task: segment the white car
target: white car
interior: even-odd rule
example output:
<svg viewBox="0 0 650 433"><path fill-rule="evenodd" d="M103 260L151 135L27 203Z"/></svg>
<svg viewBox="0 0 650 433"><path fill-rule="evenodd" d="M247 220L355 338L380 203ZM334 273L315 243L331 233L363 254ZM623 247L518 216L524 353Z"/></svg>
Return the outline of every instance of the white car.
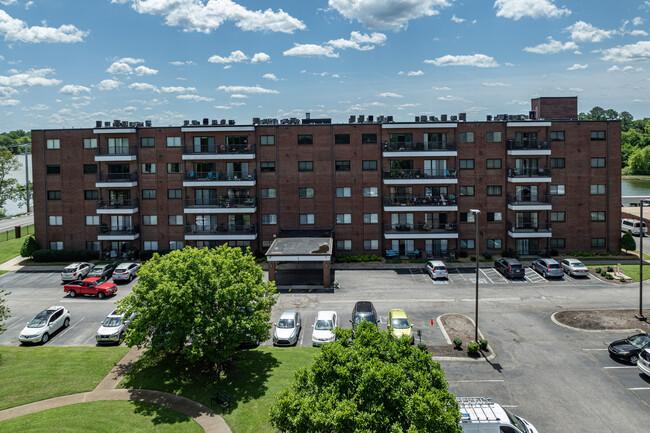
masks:
<svg viewBox="0 0 650 433"><path fill-rule="evenodd" d="M337 314L333 311L318 311L314 326L313 327L312 342L313 346L321 346L326 343L331 342L335 340L334 330L338 325Z"/></svg>
<svg viewBox="0 0 650 433"><path fill-rule="evenodd" d="M114 310L114 311L110 313L99 328L96 334L96 339L97 343L120 343L126 330L137 313L133 313L126 319L125 315Z"/></svg>
<svg viewBox="0 0 650 433"><path fill-rule="evenodd" d="M580 261L576 259L572 259L563 259L560 263L565 273L571 276L589 276L589 269Z"/></svg>
<svg viewBox="0 0 650 433"><path fill-rule="evenodd" d="M61 273L61 277L63 282L81 280L87 277L87 276L94 267L94 265L90 263L84 262L79 262L77 263L73 263L65 267Z"/></svg>
<svg viewBox="0 0 650 433"><path fill-rule="evenodd" d="M116 269L113 271L112 276L114 282L121 281L131 281L135 278L136 274L140 267L140 264L128 262L126 262L118 265Z"/></svg>
<svg viewBox="0 0 650 433"><path fill-rule="evenodd" d="M446 266L443 261L437 260L433 260L426 263L425 269L429 275L432 279L443 278L448 279L448 270Z"/></svg>
<svg viewBox="0 0 650 433"><path fill-rule="evenodd" d="M639 370L647 376L650 377L650 349L644 349L639 355L639 357L637 361L637 366Z"/></svg>
<svg viewBox="0 0 650 433"><path fill-rule="evenodd" d="M50 335L62 328L68 327L70 322L70 312L62 306L52 306L47 309L42 311L35 316L20 333L19 341L23 343L45 343L50 340Z"/></svg>
<svg viewBox="0 0 650 433"><path fill-rule="evenodd" d="M296 311L284 311L281 315L278 321L275 325L275 329L273 335L273 344L279 346L288 346L295 345L298 341L298 337L301 330L301 320L300 313Z"/></svg>

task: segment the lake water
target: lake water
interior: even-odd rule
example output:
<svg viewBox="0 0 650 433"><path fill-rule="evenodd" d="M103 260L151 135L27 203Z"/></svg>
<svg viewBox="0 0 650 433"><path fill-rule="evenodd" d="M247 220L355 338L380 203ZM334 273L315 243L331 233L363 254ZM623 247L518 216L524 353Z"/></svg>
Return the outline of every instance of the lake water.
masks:
<svg viewBox="0 0 650 433"><path fill-rule="evenodd" d="M622 179L621 196L650 196L650 180Z"/></svg>
<svg viewBox="0 0 650 433"><path fill-rule="evenodd" d="M26 212L27 210L25 205L21 206L14 202L9 201L5 203L4 207L7 216L11 216ZM20 183L24 185L25 181L25 155L19 155L18 160L21 166L18 170L12 173L11 177L17 179ZM29 167L29 180L33 182L32 171L32 167L31 154L27 154L27 159Z"/></svg>

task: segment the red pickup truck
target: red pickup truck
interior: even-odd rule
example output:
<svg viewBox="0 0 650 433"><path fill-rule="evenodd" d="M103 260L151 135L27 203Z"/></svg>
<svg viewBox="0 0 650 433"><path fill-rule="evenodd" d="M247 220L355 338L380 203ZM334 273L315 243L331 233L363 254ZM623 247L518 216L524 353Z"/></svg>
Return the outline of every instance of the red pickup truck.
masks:
<svg viewBox="0 0 650 433"><path fill-rule="evenodd" d="M77 295L85 295L85 294L98 296L101 299L109 295L115 295L117 292L117 288L116 284L107 282L102 282L103 280L98 277L90 277L78 283L68 284L64 285L64 292L69 293L69 297L74 297Z"/></svg>

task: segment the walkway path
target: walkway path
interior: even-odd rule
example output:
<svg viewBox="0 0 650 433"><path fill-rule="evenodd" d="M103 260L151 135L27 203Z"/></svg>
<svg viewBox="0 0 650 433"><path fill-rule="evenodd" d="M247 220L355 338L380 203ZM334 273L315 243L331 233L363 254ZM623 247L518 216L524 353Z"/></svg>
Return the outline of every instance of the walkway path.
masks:
<svg viewBox="0 0 650 433"><path fill-rule="evenodd" d="M0 422L20 416L54 408L80 403L107 400L121 400L145 402L152 403L172 409L184 414L193 419L207 433L231 433L230 429L221 416L218 415L206 406L182 396L159 391L140 389L116 389L118 384L142 354L144 350L134 347L118 362L108 374L97 386L93 391L62 396L31 403L7 409L0 411Z"/></svg>

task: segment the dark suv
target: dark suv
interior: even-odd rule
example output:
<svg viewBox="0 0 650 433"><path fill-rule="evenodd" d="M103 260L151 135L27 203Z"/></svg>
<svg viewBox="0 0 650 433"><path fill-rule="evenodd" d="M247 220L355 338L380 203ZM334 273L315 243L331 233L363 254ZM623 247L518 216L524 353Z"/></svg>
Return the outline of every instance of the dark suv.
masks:
<svg viewBox="0 0 650 433"><path fill-rule="evenodd" d="M379 321L376 311L372 303L368 301L358 301L355 305L352 313L352 317L351 321L353 328L357 325L363 321L366 321L378 325Z"/></svg>
<svg viewBox="0 0 650 433"><path fill-rule="evenodd" d="M494 268L505 276L509 278L523 278L525 274L525 270L522 265L518 260L510 258L503 258L494 261Z"/></svg>

